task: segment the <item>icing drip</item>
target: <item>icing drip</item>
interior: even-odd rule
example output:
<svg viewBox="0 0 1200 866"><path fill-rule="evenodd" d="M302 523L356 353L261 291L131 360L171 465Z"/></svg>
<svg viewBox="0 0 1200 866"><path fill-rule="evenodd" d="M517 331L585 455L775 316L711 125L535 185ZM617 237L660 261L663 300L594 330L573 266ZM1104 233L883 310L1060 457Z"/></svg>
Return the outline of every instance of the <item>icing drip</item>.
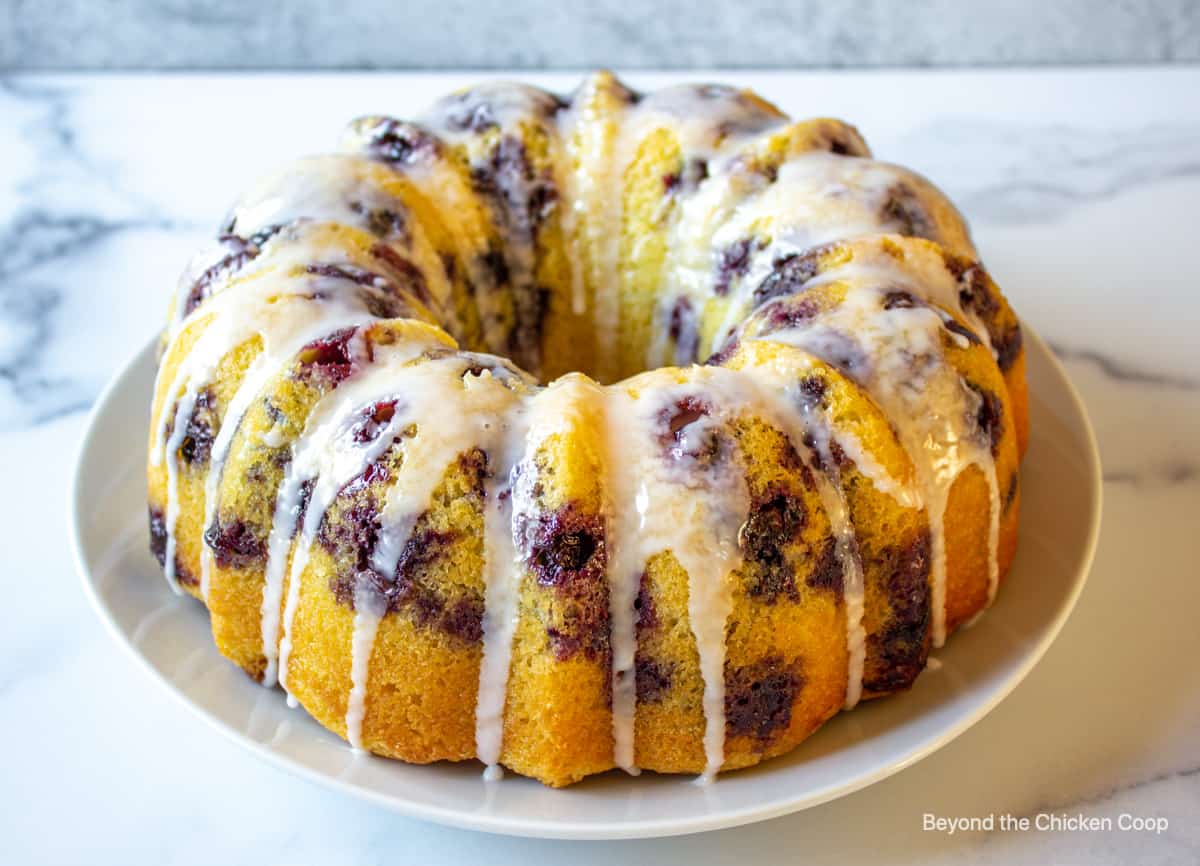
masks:
<svg viewBox="0 0 1200 866"><path fill-rule="evenodd" d="M359 579L354 591L355 610L352 634L351 657L351 689L348 697L345 721L347 741L355 751L363 751L362 732L365 709L369 664L380 622L387 611L388 604L386 598Z"/></svg>
<svg viewBox="0 0 1200 866"><path fill-rule="evenodd" d="M433 495L449 467L460 456L477 447L488 453L494 452L496 440L504 431L496 419L505 416L518 398L487 369L478 375L464 374L463 358L452 356L444 360L432 360L408 368L397 378L399 391L404 397L407 422L416 425L416 435L404 440L404 459L394 484L388 490L379 516L380 528L371 567L382 576L395 575L399 559L419 519L432 505ZM357 735L353 725L361 722L361 706L366 694L366 661L359 658L371 650L376 622L356 616L353 658L362 679L354 679L346 727Z"/></svg>
<svg viewBox="0 0 1200 866"><path fill-rule="evenodd" d="M498 254L504 256L504 285L496 287L511 297L514 322L506 328L497 316L497 332L488 337L488 346L496 351L515 351L534 372L540 372L542 328L546 309L545 290L539 283L539 248L543 223L556 220L568 242L575 235L576 223L568 172L564 172L565 146L557 128L561 101L541 89L505 82L492 82L473 87L442 99L423 121L463 154L469 162L473 191L484 200L500 239ZM579 257L568 256L571 308L576 317L586 312L587 302Z"/></svg>
<svg viewBox="0 0 1200 866"><path fill-rule="evenodd" d="M852 709L861 697L866 648L866 633L863 624L865 590L862 566L855 532L841 484L838 462L833 451L834 437L828 421L816 408L793 396L779 405L788 407L785 412L797 411L800 417L799 425L788 425L794 431L798 427L809 435L800 437L799 442L812 441L811 449L820 456L819 465L823 471L816 474L822 504L830 522L835 541L835 554L841 568L847 632L848 671L844 708ZM805 462L810 465L814 462L811 453L805 455ZM791 438L795 447L797 439L793 433ZM801 407L795 411L792 406Z"/></svg>
<svg viewBox="0 0 1200 866"><path fill-rule="evenodd" d="M989 534L989 583L998 579L997 554L999 509L994 460L989 449L968 425L974 398L955 369L945 359L940 345L944 319L931 307L921 306L885 308L884 292L868 274L861 277L847 271L839 275L847 293L841 304L808 324L773 332L766 339L795 346L838 366L869 392L889 416L913 460L922 501L926 508L931 534L931 579L934 646L941 647L945 641L946 559L944 515L950 490L957 477L969 466L978 466L989 480L993 530Z"/></svg>
<svg viewBox="0 0 1200 866"><path fill-rule="evenodd" d="M948 202L921 177L898 166L818 150L791 156L770 179L749 170L735 147L722 146L709 162L709 178L696 189L680 198L675 219L669 229L668 256L654 320L664 328L678 299L687 298L696 310L713 310L722 318L709 333L708 352L716 351L751 310L753 293L781 258L825 244L893 232L924 235L939 241L950 251L973 256L971 244ZM744 273L723 288L730 295L713 306L717 264L722 251L759 239L748 249ZM925 217L919 225L899 224L888 206L897 189L905 190ZM672 357L662 329L646 348L648 366L697 361L700 357ZM957 299L943 305L955 309Z"/></svg>
<svg viewBox="0 0 1200 866"><path fill-rule="evenodd" d="M246 412L265 386L280 370L280 365L267 364L268 356L260 353L252 362L239 385L234 397L225 413L219 430L212 446L209 468L205 479L203 528L211 527L216 517L218 493L225 463L234 437ZM214 556L211 546L204 544L201 551L201 598L208 603Z"/></svg>
<svg viewBox="0 0 1200 866"><path fill-rule="evenodd" d="M625 425L630 407L626 405L613 407L617 399L626 404L627 398L618 393L610 398L606 416L607 464L609 468L607 491L609 500L607 533L608 543L607 577L609 586L612 662L612 715L614 746L614 764L628 773L637 774L634 751L634 729L636 706L635 660L637 647L635 605L645 561L634 540L641 524L641 516L632 513L632 504L640 501L634 471L619 471L620 463L629 459L628 448L636 443L632 431L639 437L653 436L653 431L632 430Z"/></svg>
<svg viewBox="0 0 1200 866"><path fill-rule="evenodd" d="M583 317L589 310L588 276L583 257L576 252L587 222L580 219L585 213L585 200L592 188L591 179L583 172L580 158L581 150L576 136L584 134L576 125L579 121L578 110L574 101L556 108L552 144L555 149L553 172L555 187L559 190L560 200L556 209L570 269L570 310L575 317Z"/></svg>
<svg viewBox="0 0 1200 866"><path fill-rule="evenodd" d="M915 233L940 241L948 250L974 255L968 238L958 235L955 225L945 225L934 219L934 203L951 208L923 179L906 169L872 160L814 152L797 156L780 167L776 180L753 195L745 196L744 181L728 186L737 199L735 210L716 224L697 249L717 251L748 237L768 232L772 241L751 260L746 274L734 287L722 321L713 333L711 348L714 352L752 308L751 296L781 258L832 242L843 242L888 232ZM918 227L898 225L888 214L887 203L897 186L912 190L911 195L930 202L928 222ZM704 262L706 272L694 276L706 292L711 291L712 267Z"/></svg>
<svg viewBox="0 0 1200 866"><path fill-rule="evenodd" d="M483 654L476 711L476 746L478 758L486 764L485 779L494 780L503 776L499 766L503 737L503 721L514 634L517 623L520 585L528 555L524 539L517 537L521 518L534 518L537 506L534 492L537 476L533 461L540 445L555 434L567 434L576 422L579 406L599 393L599 387L580 375L568 375L513 407L504 422L507 426L494 453L499 457L496 475L500 480L489 493L485 522L485 609L483 623Z"/></svg>
<svg viewBox="0 0 1200 866"><path fill-rule="evenodd" d="M299 574L307 560L308 550L326 510L342 486L370 466L392 445L401 428L395 415L366 446L357 445L347 434L364 408L377 400L382 390L377 374L359 373L322 397L312 409L302 434L291 444L291 458L276 494L272 526L268 539L262 607L262 648L267 664L262 683L268 687L285 678L280 667L286 668L286 654L291 651L290 626L299 598ZM377 358L371 371L390 370L411 361L424 346L419 342ZM289 625L285 649L280 640L280 621L285 575L289 578L285 618ZM302 531L291 564L300 566L289 574L289 553L298 528ZM351 341L351 352L361 357L358 339ZM303 514L304 527L297 526Z"/></svg>
<svg viewBox="0 0 1200 866"><path fill-rule="evenodd" d="M271 334L264 333L264 350L252 361L230 403L212 447L211 460L205 482L204 527L211 527L216 517L219 486L233 440L245 414L267 385L283 373L303 346L335 331L364 324L370 317L365 311L351 306L342 310L329 309L321 304L305 304L298 308L302 312L288 329ZM208 600L214 555L211 547L205 545L201 553L201 593L203 599ZM267 447L279 447L278 430L273 427L261 440ZM309 280L328 286L331 280Z"/></svg>
<svg viewBox="0 0 1200 866"><path fill-rule="evenodd" d="M324 516L340 489L380 459L403 430L403 414L397 411L366 445L356 442L352 431L364 408L390 396L401 400L398 386L379 379L386 371L397 377L423 346L419 342L385 358L376 358L376 364L322 397L310 413L304 432L292 445L292 458L277 493L272 528L269 535L262 612L263 651L268 663L264 684L272 684L276 680L287 690L287 668L292 646L292 629L300 597L300 578L308 562L310 551ZM287 593L282 616L282 634L280 638L279 604L286 574ZM289 693L289 704L296 704ZM295 538L299 522L299 538Z"/></svg>
<svg viewBox="0 0 1200 866"><path fill-rule="evenodd" d="M401 353L390 363L372 365L362 377L334 391L328 405L318 404L317 413L326 414L312 435L307 434L295 445L293 463L297 477L315 478L299 540L293 550L279 654L279 682L285 688L292 629L300 592L300 579L322 519L339 491L381 456L406 427L416 426L416 434L403 440L404 460L381 508L379 540L372 556L372 569L385 580L396 573L399 557L419 518L429 509L436 487L454 460L488 438L482 436L495 428L494 421L516 398L503 382L486 370L477 376L463 373L470 362L457 354L410 364L411 356ZM347 718L348 737L359 737L373 632L378 625L375 605L361 612L356 609L352 658L352 685ZM365 447L355 441L351 428L366 407L391 398L397 404L384 429ZM354 593L368 591L360 574ZM295 509L282 500L276 514Z"/></svg>
<svg viewBox="0 0 1200 866"><path fill-rule="evenodd" d="M393 169L357 154L333 154L302 159L258 183L234 206L227 226L244 236L274 226L315 222L347 225L374 236L414 265L420 271L429 295L427 301L440 322L455 339L464 339L464 327L453 299L453 290L425 227L410 209L406 198L411 182Z"/></svg>
<svg viewBox="0 0 1200 866"><path fill-rule="evenodd" d="M502 352L508 348L509 326L501 286L495 285L495 276L485 257L492 243L491 232L479 197L471 185L469 173L432 133L407 123L415 137L409 141L418 149L407 159L389 161L388 167L411 183L427 200L439 202L442 212L454 215L454 219L442 221L441 227L453 237L456 254L451 260L450 268L463 270L470 302L477 310L481 327L480 344L489 351ZM389 125L388 118L370 118L351 124L344 134L341 149L349 153L370 154L375 148L370 132L378 125ZM447 279L454 283L451 273L446 273Z"/></svg>
<svg viewBox="0 0 1200 866"><path fill-rule="evenodd" d="M289 552L301 513L303 481L294 469L295 456L276 494L276 502L271 529L268 536L268 546L260 620L262 650L266 663L261 683L267 687L274 686L278 680L278 662L280 647L279 631L284 584ZM289 606L294 616L294 605L289 597Z"/></svg>
<svg viewBox="0 0 1200 866"><path fill-rule="evenodd" d="M558 208L562 234L567 244L572 244L579 233L577 201L575 187L577 175L562 168L565 157L556 163L555 174L558 189L563 190L564 204ZM579 318L588 313L588 293L580 255L571 254L569 258L571 285L571 312Z"/></svg>
<svg viewBox="0 0 1200 866"><path fill-rule="evenodd" d="M798 393L794 376L785 375L769 367L747 369L736 374L740 379L727 380L726 393L739 389L748 412L765 419L776 429L784 432L804 464L814 470L813 477L835 541L834 553L841 571L847 635L847 683L844 707L849 710L857 704L861 696L866 647L866 633L863 624L865 588L862 566L856 535L843 489L834 446L841 447L844 434L835 435L828 417ZM886 479L891 489L907 493L909 499L916 499L912 491L891 479L880 466L880 477Z"/></svg>
<svg viewBox="0 0 1200 866"><path fill-rule="evenodd" d="M658 128L669 128L685 160L707 162L724 151L784 121L781 115L731 88L709 85L683 85L657 91L632 105L618 103L607 117L591 107L572 116L570 123L588 123L596 127L585 140L589 146L575 149L577 207L585 217L586 243L593 259L590 275L595 294L593 321L601 347L617 345L622 321L622 285L620 245L625 200L624 191L625 175L643 141ZM601 351L599 377L606 382L614 376L611 353ZM690 357L677 359L680 364L697 360ZM674 298L677 293L663 292L662 298Z"/></svg>
<svg viewBox="0 0 1200 866"><path fill-rule="evenodd" d="M994 602L999 586L999 546L1000 522L1002 507L996 468L994 459L989 467L984 468L984 474L989 490L989 501L988 572L988 588L987 607ZM976 616L982 615L982 608Z"/></svg>
<svg viewBox="0 0 1200 866"><path fill-rule="evenodd" d="M512 651L512 641L518 618L519 580L521 575L513 528L513 480L511 468L514 464L513 442L522 442L522 437L515 435L525 423L510 416L506 423L511 425L504 448L499 449L500 465L510 467L507 471L500 469L494 474L498 481L489 486L484 513L484 568L485 604L482 625L483 646L476 710L476 750L478 758L486 765L485 780L498 780L503 774L499 766L503 740L503 721Z"/></svg>
<svg viewBox="0 0 1200 866"><path fill-rule="evenodd" d="M271 271L241 287L239 291L217 294L169 335L168 353L178 337L191 322L205 321L203 331L176 368L156 424L160 446L150 449L150 463L158 466L166 459L167 479L166 539L167 556L164 568L169 583L178 591L175 569L176 527L179 511L178 454L202 389L213 380L219 364L233 349L256 337L263 345L232 398L213 443L205 484L204 529L209 528L215 515L216 495L225 461L241 418L268 381L294 359L295 353L306 343L346 326L371 319L360 290L341 281L319 280L331 290L323 303L313 303L305 293L312 290L313 278L291 278ZM212 552L205 544L200 553L202 596L207 599ZM173 405L169 395L181 394Z"/></svg>
<svg viewBox="0 0 1200 866"><path fill-rule="evenodd" d="M616 764L632 771L636 637L634 607L641 573L652 558L668 550L688 573L688 615L699 655L704 697L706 767L701 779L711 780L724 762L725 714L724 695L725 627L732 604L730 577L743 563L737 536L749 513L749 496L741 467L729 452L704 465L706 451L728 434L723 431L746 402L743 378L720 368L692 368L688 382L641 391L638 377L609 390L607 408L609 449L618 449L619 458L610 460L611 521L609 575L613 622L613 717ZM679 452L664 458L662 446L664 412L689 401L711 405L711 414L701 415L676 432Z"/></svg>
<svg viewBox="0 0 1200 866"><path fill-rule="evenodd" d="M825 449L835 443L861 474L872 482L873 486L881 492L891 497L898 503L907 508L921 508L920 494L912 485L895 479L853 433L847 430L834 431L823 428L828 437L828 442L822 444Z"/></svg>
<svg viewBox="0 0 1200 866"><path fill-rule="evenodd" d="M498 780L503 774L499 764L503 743L503 721L512 653L512 642L518 619L518 602L524 560L515 537L514 519L523 509L517 502L522 496L521 478L517 467L524 453L531 460L537 434L532 430L528 407L525 401L503 422L510 425L503 438L503 444L494 451L500 459L494 476L501 481L489 489L485 515L484 560L485 604L483 620L483 649L476 709L476 755L485 765L485 780Z"/></svg>
<svg viewBox="0 0 1200 866"><path fill-rule="evenodd" d="M575 230L574 241L583 256L586 267L584 282L592 297L592 318L598 334L597 345L604 345L603 340L614 333L619 301L612 278L615 262L611 262L608 238L604 234L606 224L600 215L607 214L611 223L613 177L617 172L608 150L618 134L618 121L609 117L597 103L596 96L602 78L593 77L582 85L569 111L560 114L559 127L573 168L569 185ZM601 352L601 363L607 363L606 353ZM607 378L603 370L596 372L600 378Z"/></svg>
<svg viewBox="0 0 1200 866"><path fill-rule="evenodd" d="M165 444L165 451L170 455L166 462L167 474L167 506L165 516L166 542L164 565L164 572L167 582L178 595L182 592L176 572L176 549L177 543L175 529L178 520L180 508L178 492L178 461L177 456L187 432L186 423L194 410L198 396L198 385L189 382L185 392L178 402L172 432Z"/></svg>
<svg viewBox="0 0 1200 866"><path fill-rule="evenodd" d="M378 387L381 379L400 401L388 427L393 431L415 424L416 433L403 441L403 462L380 510L378 542L371 558L373 571L386 578L396 573L399 558L418 520L430 508L435 490L454 461L474 447L487 447L500 427L493 420L503 415L516 398L503 382L486 370L478 375L465 374L464 359L455 355L394 369L373 367L367 379ZM355 474L331 473L322 468L306 514L305 528L294 556L280 657L280 682L286 687L287 656L291 646L291 628L299 582L316 529L334 494ZM346 718L347 734L352 743L361 741L369 662L380 617L387 604L375 603L356 608L352 646L352 683ZM359 575L354 597L379 593ZM352 467L361 472L368 464L359 459Z"/></svg>
<svg viewBox="0 0 1200 866"><path fill-rule="evenodd" d="M836 556L842 569L843 593L846 608L848 664L846 693L844 707L851 710L857 704L861 696L866 650L866 633L863 623L865 587L861 561L858 551L856 538L845 501L840 490L832 485L822 485L822 500L834 530Z"/></svg>

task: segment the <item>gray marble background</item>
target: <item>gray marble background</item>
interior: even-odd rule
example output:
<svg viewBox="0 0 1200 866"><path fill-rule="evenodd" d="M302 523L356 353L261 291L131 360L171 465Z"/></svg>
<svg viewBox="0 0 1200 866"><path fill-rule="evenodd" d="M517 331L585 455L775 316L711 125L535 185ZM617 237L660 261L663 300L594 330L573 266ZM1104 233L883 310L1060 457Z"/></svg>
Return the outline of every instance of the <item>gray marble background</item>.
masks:
<svg viewBox="0 0 1200 866"><path fill-rule="evenodd" d="M602 65L625 68L755 67L770 68L1194 62L1200 60L1200 3L1195 0L904 0L707 0L591 0L291 0L277 3L248 0L0 0L0 70L157 69L578 68Z"/></svg>

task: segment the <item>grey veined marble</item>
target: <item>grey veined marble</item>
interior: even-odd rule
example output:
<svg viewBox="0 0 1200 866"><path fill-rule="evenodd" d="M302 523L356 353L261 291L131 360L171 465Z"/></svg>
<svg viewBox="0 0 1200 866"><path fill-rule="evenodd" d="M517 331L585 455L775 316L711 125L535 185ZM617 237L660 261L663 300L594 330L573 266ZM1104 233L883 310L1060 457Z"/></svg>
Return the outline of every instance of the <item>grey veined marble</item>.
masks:
<svg viewBox="0 0 1200 866"><path fill-rule="evenodd" d="M550 0L444 0L434 3L394 0L254 2L239 0L0 0L0 69L33 69L564 68L607 66L630 68L756 67L760 68L1152 63L1200 60L1200 4L1191 0L1147 0L1143 2L1097 2L1093 0L987 0L975 3L950 0L797 0L692 0L557 2Z"/></svg>

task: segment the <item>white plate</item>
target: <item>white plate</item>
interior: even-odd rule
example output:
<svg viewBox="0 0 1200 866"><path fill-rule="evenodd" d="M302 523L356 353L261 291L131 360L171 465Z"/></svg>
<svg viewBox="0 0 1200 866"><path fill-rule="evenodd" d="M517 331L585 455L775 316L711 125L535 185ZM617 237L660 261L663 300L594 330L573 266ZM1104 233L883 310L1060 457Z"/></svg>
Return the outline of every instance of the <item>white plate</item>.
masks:
<svg viewBox="0 0 1200 866"><path fill-rule="evenodd" d="M683 777L607 773L562 791L510 774L500 783L484 783L477 762L416 766L357 754L301 711L288 709L281 691L262 689L216 653L202 604L171 593L148 549L143 448L155 368L153 343L142 350L109 385L95 407L79 454L73 494L73 542L84 585L103 621L144 667L216 729L279 766L411 816L467 828L519 835L567 838L652 837L716 829L779 816L843 796L908 767L954 739L997 705L1028 673L1058 633L1078 597L1092 559L1100 522L1101 478L1096 443L1078 395L1040 338L1025 328L1033 432L1022 475L1021 542L1016 560L994 607L976 626L955 636L938 656L941 668L927 670L909 693L869 703L833 720L791 754L702 787Z"/></svg>

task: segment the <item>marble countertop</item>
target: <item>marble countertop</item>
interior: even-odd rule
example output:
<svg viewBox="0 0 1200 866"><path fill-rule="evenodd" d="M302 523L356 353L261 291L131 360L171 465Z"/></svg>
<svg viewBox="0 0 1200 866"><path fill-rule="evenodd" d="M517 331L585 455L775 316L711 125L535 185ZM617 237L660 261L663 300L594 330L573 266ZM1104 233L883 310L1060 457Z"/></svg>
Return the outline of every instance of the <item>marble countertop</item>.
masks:
<svg viewBox="0 0 1200 866"><path fill-rule="evenodd" d="M719 67L804 68L1195 62L1200 59L1200 7L1192 0L1150 0L1138 3L1098 3L1093 0L977 0L968 4L941 0L906 0L901 9L873 0L791 0L741 0L737 2L590 0L584 5L545 0L449 0L436 4L383 0L353 0L332 6L327 0L289 0L286 15L270 4L249 4L241 0L126 0L116 4L89 0L57 0L53 3L16 2L0 8L0 32L6 22L15 38L0 39L0 68L31 70L132 69L579 69L599 64L644 69Z"/></svg>
<svg viewBox="0 0 1200 866"><path fill-rule="evenodd" d="M1050 340L1084 397L1098 434L1105 471L1105 523L1091 579L1072 618L1041 664L997 710L944 750L882 783L823 807L753 826L697 836L644 842L564 843L494 837L422 824L328 791L264 765L211 731L133 665L90 611L71 563L66 536L66 491L86 411L111 373L158 329L177 272L249 180L287 157L329 147L346 118L368 112L412 113L440 93L477 75L22 77L0 79L0 470L11 492L0 501L5 604L0 615L0 736L7 740L0 784L0 849L10 863L490 863L733 862L962 863L1194 863L1200 860L1200 516L1200 238L1200 68L929 73L699 75L754 86L794 114L837 114L857 123L878 155L924 171L962 205L992 273L1025 319ZM941 832L922 829L924 815L1053 814L1166 818L1166 832ZM572 76L527 77L566 90ZM629 75L635 85L654 86L666 76Z"/></svg>

